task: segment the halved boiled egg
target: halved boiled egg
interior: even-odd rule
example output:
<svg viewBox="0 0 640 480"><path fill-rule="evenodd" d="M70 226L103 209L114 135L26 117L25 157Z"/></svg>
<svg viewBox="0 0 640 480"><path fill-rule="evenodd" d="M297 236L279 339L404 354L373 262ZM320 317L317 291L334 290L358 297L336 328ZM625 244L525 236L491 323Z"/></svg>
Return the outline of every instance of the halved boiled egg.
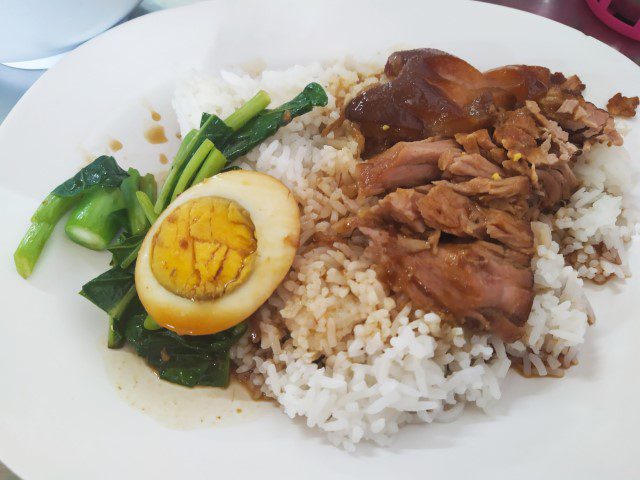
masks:
<svg viewBox="0 0 640 480"><path fill-rule="evenodd" d="M237 170L217 175L187 190L168 206L149 230L140 248L135 271L136 288L140 299L146 310L157 323L182 335L200 335L217 333L232 327L248 317L263 304L283 280L292 264L299 243L300 221L298 205L287 187L271 176L253 171Z"/></svg>

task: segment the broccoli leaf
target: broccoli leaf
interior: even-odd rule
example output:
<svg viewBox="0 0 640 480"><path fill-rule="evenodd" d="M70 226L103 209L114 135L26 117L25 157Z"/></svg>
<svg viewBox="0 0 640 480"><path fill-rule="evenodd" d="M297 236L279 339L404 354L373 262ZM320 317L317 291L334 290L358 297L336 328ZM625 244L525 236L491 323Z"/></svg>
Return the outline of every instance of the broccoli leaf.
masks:
<svg viewBox="0 0 640 480"><path fill-rule="evenodd" d="M203 137L202 142L205 138L210 140L219 149L225 145L234 132L222 119L215 115L214 115L205 112L202 114L200 126Z"/></svg>
<svg viewBox="0 0 640 480"><path fill-rule="evenodd" d="M310 111L316 106L326 106L328 99L323 87L316 83L309 83L300 94L290 101L272 110L265 110L244 125L222 149L217 145L229 162L245 154L266 139L276 133L279 128L286 125L294 118Z"/></svg>
<svg viewBox="0 0 640 480"><path fill-rule="evenodd" d="M126 340L131 343L139 355L145 358L149 364L157 369L160 378L171 382L190 387L197 385L223 387L229 384L229 348L246 332L246 325L242 323L228 330L214 335L194 336L181 336L167 329L151 330L144 328L144 320L146 316L141 306L137 313L133 314L127 321L125 332Z"/></svg>
<svg viewBox="0 0 640 480"><path fill-rule="evenodd" d="M100 156L91 163L82 169L75 175L55 188L52 193L57 196L62 197L75 197L89 189L96 186L109 187L119 187L122 181L128 176L127 172L120 168L113 157L109 156Z"/></svg>
<svg viewBox="0 0 640 480"><path fill-rule="evenodd" d="M109 348L119 348L124 344L125 336L125 313L131 302L136 296L133 269L124 270L116 266L85 284L79 293L103 310L109 315L110 325L108 344Z"/></svg>
<svg viewBox="0 0 640 480"><path fill-rule="evenodd" d="M108 249L113 255L111 265L118 266L122 269L126 269L134 262L137 257L138 252L145 237L145 233L137 235L129 236L123 233Z"/></svg>

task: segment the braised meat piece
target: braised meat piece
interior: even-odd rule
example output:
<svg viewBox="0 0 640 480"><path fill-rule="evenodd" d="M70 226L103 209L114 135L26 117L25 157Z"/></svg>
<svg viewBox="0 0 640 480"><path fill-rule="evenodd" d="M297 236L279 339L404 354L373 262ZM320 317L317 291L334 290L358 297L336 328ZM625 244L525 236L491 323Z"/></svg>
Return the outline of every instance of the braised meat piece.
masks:
<svg viewBox="0 0 640 480"><path fill-rule="evenodd" d="M564 200L568 200L577 189L580 184L571 169L567 164L561 164L554 167L546 168L537 170L538 184L539 188L538 193L540 197L542 209L548 209L552 208Z"/></svg>
<svg viewBox="0 0 640 480"><path fill-rule="evenodd" d="M508 212L494 208L483 207L471 199L454 191L454 189L444 184L438 184L425 195L418 199L414 199L418 210L427 226L462 238L469 237L480 239L492 239L512 248L523 251L527 251L533 247L533 235L528 221L516 217Z"/></svg>
<svg viewBox="0 0 640 480"><path fill-rule="evenodd" d="M526 107L515 110L501 113L496 123L493 137L496 142L507 150L510 159L517 159L522 158L533 165L552 165L558 162L558 157L550 152L551 143L545 144L542 140L542 133L530 111Z"/></svg>
<svg viewBox="0 0 640 480"><path fill-rule="evenodd" d="M438 166L438 160L445 151L450 150L461 154L455 141L451 140L434 141L428 139L417 142L400 142L384 152L370 159L366 163L358 164L358 191L360 195L367 196L376 195L400 187L409 187L426 184L441 177L441 172Z"/></svg>
<svg viewBox="0 0 640 480"><path fill-rule="evenodd" d="M616 95L608 103L608 112L583 99L585 86L577 76L566 77L542 67L518 65L502 67L482 73L461 59L437 50L426 49L396 52L389 57L384 71L389 81L364 90L347 105L344 116L357 124L365 138L364 157L377 154L358 166L357 179L359 196L382 196L349 219L349 231L358 228L370 240L366 254L373 257L392 290L408 295L415 307L436 311L455 324L496 333L508 342L520 338L534 298L531 262L534 242L531 223L544 213L554 213L580 186L571 168L577 157L596 143L623 144L611 114L633 116L639 100Z"/></svg>
<svg viewBox="0 0 640 480"><path fill-rule="evenodd" d="M363 232L370 237L372 253L384 265L393 287L407 294L416 307L440 312L451 321L471 328L495 332L508 342L516 341L521 336L533 302L533 273L529 267L530 257L491 243L481 241L440 244L437 249L428 249L417 252L407 252L402 249L397 238L385 231L363 228Z"/></svg>
<svg viewBox="0 0 640 480"><path fill-rule="evenodd" d="M441 230L447 233L461 237L467 237L482 238L485 231L485 217L480 207L468 198L455 192L450 188L444 185L437 185L416 201L417 208L427 226L434 229Z"/></svg>
<svg viewBox="0 0 640 480"><path fill-rule="evenodd" d="M461 238L491 239L519 251L530 252L533 245L533 237L529 220L513 213L503 204L499 208L484 205L462 194L458 193L446 182L440 182L423 194L412 189L399 189L383 198L377 205L360 215L360 225L382 228L391 221L397 231L422 234L431 231L439 231ZM403 227L408 227L408 231Z"/></svg>
<svg viewBox="0 0 640 480"><path fill-rule="evenodd" d="M617 92L607 103L607 111L612 115L630 118L636 116L636 110L640 102L639 96L630 97L626 97Z"/></svg>
<svg viewBox="0 0 640 480"><path fill-rule="evenodd" d="M419 211L417 203L425 195L412 189L399 189L387 195L378 203L377 209L369 214L377 215L386 220L406 225L415 232L422 233L426 231L426 226Z"/></svg>
<svg viewBox="0 0 640 480"><path fill-rule="evenodd" d="M507 177L509 178L497 179L475 178L465 182L453 183L441 181L435 184L445 184L449 186L456 192L469 196L489 196L495 198L507 198L519 196L528 197L531 192L531 183L528 177L521 176Z"/></svg>
<svg viewBox="0 0 640 480"><path fill-rule="evenodd" d="M537 102L544 116L558 123L562 129L568 132L570 141L584 150L588 149L593 143L605 143L611 145L622 145L622 138L616 130L613 119L607 111L598 108L592 103L585 100L582 95L584 85L577 76L573 76L559 83L555 83L551 85L545 95L539 98Z"/></svg>
<svg viewBox="0 0 640 480"><path fill-rule="evenodd" d="M436 135L452 136L457 133L474 131L491 125L499 109L511 109L528 99L535 99L545 94L550 74L548 69L541 67L517 66L504 67L483 74L465 61L444 52L432 48L397 52L389 56L384 72L391 80L363 91L350 101L345 110L346 118L357 123L365 137L365 156L380 152L400 141L413 141Z"/></svg>
<svg viewBox="0 0 640 480"><path fill-rule="evenodd" d="M470 153L472 154L463 153L457 156L457 152L452 152L455 154L442 155L439 160L438 165L443 172L443 178L462 177L473 177L492 178L496 175L503 176L504 172L501 168L488 160L478 153Z"/></svg>
<svg viewBox="0 0 640 480"><path fill-rule="evenodd" d="M459 133L455 135L456 141L461 145L465 152L471 154L475 153L480 154L487 159L499 165L502 162L507 159L506 151L495 144L494 144L487 129L482 129L471 133Z"/></svg>
<svg viewBox="0 0 640 480"><path fill-rule="evenodd" d="M531 228L531 222L526 219L518 217L504 208L485 208L483 211L485 215L485 222L486 234L490 238L503 244L519 251L525 251L529 252L533 247L533 234Z"/></svg>

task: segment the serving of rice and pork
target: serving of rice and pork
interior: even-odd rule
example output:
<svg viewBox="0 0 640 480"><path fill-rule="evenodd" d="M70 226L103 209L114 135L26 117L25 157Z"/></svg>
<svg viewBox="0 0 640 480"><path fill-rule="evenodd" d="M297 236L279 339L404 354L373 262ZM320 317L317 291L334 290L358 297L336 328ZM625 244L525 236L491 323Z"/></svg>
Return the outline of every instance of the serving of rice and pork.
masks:
<svg viewBox="0 0 640 480"><path fill-rule="evenodd" d="M501 398L501 383L511 366L526 376L564 376L575 363L595 316L583 291L583 281L600 282L630 276L625 248L635 231L629 193L635 179L612 115L634 116L637 99L615 95L605 111L584 99L581 79L539 67L518 65L502 67L482 73L461 59L437 50L425 49L392 53L386 63L346 61L323 65L317 63L254 75L225 71L215 77L195 73L178 84L173 102L183 134L199 125L201 111L226 117L262 88L279 104L312 81L327 89L329 104L294 119L286 127L236 162L240 168L267 173L284 183L292 192L301 212L301 235L293 266L273 295L251 318L249 331L231 350L237 373L260 395L275 400L289 417L303 416L307 425L325 431L330 441L351 451L363 439L385 446L403 424L452 420L470 403L484 409Z"/></svg>

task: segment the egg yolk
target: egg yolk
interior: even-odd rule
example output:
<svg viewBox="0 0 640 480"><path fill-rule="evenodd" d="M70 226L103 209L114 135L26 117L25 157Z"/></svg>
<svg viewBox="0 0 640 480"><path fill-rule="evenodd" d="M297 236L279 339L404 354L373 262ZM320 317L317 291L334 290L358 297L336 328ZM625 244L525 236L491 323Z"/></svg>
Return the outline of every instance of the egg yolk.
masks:
<svg viewBox="0 0 640 480"><path fill-rule="evenodd" d="M254 225L248 212L234 201L218 197L204 197L191 200L179 206L164 219L154 238L150 257L152 273L162 286L176 294L192 300L212 300L229 292L242 283L249 275L257 247Z"/></svg>

